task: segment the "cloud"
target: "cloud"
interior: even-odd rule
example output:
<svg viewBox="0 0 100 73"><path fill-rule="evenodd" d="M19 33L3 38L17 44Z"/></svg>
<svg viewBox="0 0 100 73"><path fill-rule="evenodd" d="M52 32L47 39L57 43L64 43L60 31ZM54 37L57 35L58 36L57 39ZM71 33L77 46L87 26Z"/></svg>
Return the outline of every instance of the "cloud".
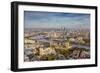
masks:
<svg viewBox="0 0 100 73"><path fill-rule="evenodd" d="M36 12L32 11L25 11L24 13L24 17L25 27L28 28L26 27L31 28L38 28L36 27L41 28L58 28L62 27L69 28L75 28L73 27L79 28L80 27L85 28L89 28L90 26L90 14L86 14L72 13L64 13L50 12L38 12L34 11Z"/></svg>

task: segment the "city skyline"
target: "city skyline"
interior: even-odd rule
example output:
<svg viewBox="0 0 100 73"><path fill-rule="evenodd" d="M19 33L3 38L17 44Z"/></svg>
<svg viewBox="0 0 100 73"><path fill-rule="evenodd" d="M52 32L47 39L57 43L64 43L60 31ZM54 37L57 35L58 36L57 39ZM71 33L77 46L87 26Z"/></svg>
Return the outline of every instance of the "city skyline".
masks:
<svg viewBox="0 0 100 73"><path fill-rule="evenodd" d="M90 28L90 14L75 13L62 13L58 12L60 13L56 12L46 12L32 11L24 11L24 22L25 28L77 28L75 29L82 28Z"/></svg>

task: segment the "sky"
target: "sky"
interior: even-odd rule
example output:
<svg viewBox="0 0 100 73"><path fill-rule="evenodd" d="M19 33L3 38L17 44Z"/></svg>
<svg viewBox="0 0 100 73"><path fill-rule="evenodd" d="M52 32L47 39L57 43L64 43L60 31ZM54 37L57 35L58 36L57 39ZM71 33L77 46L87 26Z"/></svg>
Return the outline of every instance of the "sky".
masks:
<svg viewBox="0 0 100 73"><path fill-rule="evenodd" d="M90 14L75 13L67 13L53 12L46 12L32 11L24 11L24 22L25 28L90 28Z"/></svg>

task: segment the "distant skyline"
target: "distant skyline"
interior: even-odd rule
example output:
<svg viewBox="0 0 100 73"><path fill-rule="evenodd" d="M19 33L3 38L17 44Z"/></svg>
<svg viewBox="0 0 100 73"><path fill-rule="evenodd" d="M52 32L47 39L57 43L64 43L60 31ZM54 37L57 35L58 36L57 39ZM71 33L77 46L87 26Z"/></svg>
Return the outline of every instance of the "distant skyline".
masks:
<svg viewBox="0 0 100 73"><path fill-rule="evenodd" d="M24 24L25 28L77 28L75 29L82 28L90 28L90 14L76 13L67 13L53 12L44 12L40 11L42 12L36 11L24 11Z"/></svg>

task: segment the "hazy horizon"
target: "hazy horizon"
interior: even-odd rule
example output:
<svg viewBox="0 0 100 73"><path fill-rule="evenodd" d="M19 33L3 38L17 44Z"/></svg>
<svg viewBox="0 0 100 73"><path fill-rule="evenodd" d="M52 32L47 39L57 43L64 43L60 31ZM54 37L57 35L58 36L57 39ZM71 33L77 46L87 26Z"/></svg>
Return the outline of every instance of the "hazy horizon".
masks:
<svg viewBox="0 0 100 73"><path fill-rule="evenodd" d="M54 28L58 29L62 28L71 29L75 28L76 29L83 29L81 28L85 29L83 28L88 29L90 28L90 14L75 13L67 13L53 12L46 12L32 11L24 11L24 28L41 28L41 29L45 28L50 29Z"/></svg>

